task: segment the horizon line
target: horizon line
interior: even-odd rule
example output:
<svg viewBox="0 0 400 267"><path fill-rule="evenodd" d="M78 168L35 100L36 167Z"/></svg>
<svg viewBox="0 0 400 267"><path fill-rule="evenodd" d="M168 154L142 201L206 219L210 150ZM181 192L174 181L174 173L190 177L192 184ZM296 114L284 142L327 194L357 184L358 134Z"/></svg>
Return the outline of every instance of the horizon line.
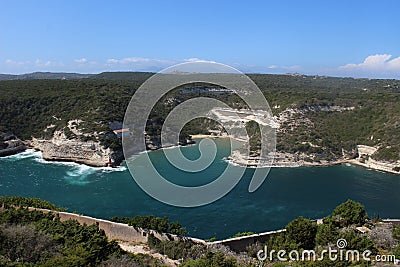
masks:
<svg viewBox="0 0 400 267"><path fill-rule="evenodd" d="M0 77L2 75L19 76L35 74L41 73L46 74L70 74L85 75L89 75L93 76L105 73L147 73L156 74L158 73L163 74L158 71L131 70L104 70L106 71L87 73L79 72L57 71L37 71L15 74L17 73L0 73ZM331 78L353 79L360 80L400 80L400 78L376 78L366 77L344 76L325 75L317 74L308 74L297 72L276 73L258 72L244 72L241 74L250 75L277 75L294 76L292 77L299 76ZM182 74L235 74L233 73L211 72L182 72ZM47 79L45 78L37 78L38 80L43 79ZM172 73L163 73L166 74L174 74Z"/></svg>

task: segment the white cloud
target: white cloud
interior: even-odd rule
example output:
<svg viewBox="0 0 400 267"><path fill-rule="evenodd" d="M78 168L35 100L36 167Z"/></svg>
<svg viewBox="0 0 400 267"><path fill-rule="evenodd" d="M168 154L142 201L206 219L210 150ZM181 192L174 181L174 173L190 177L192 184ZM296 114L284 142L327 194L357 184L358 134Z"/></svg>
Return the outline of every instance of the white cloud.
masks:
<svg viewBox="0 0 400 267"><path fill-rule="evenodd" d="M126 57L128 58L116 59L112 58L107 60L107 63L110 64L123 64L142 63L160 63L164 64L166 63L173 62L169 60L159 59L150 58L134 57Z"/></svg>
<svg viewBox="0 0 400 267"><path fill-rule="evenodd" d="M211 63L215 63L217 62L213 61L201 59L194 57L195 58L190 58L182 60L185 62L198 62Z"/></svg>
<svg viewBox="0 0 400 267"><path fill-rule="evenodd" d="M163 66L166 65L170 65L187 62L202 62L215 63L215 61L206 60L195 57L181 60L172 60L153 58L133 57L128 57L119 59L112 58L107 60L106 62L111 65L116 64L148 64L159 65Z"/></svg>
<svg viewBox="0 0 400 267"><path fill-rule="evenodd" d="M271 66L267 66L265 70L264 68L260 71L264 73L266 73L264 72L275 74L280 74L284 73L293 72L302 71L302 67L298 65L287 66L285 65L269 65Z"/></svg>
<svg viewBox="0 0 400 267"><path fill-rule="evenodd" d="M377 55L372 55L367 57L362 63L357 64L353 64L353 63L338 67L340 68L338 69L347 70L351 70L374 71L400 71L400 57L399 57L392 59L392 55L388 54L375 54Z"/></svg>
<svg viewBox="0 0 400 267"><path fill-rule="evenodd" d="M30 64L32 63L29 61L17 61L9 59L6 59L4 63L8 65L15 65L13 66L20 65L18 66Z"/></svg>
<svg viewBox="0 0 400 267"><path fill-rule="evenodd" d="M46 60L37 59L33 61L20 61L9 59L8 59L4 61L4 68L6 72L15 73L23 73L39 71L54 71L58 68L62 69L65 65L61 62Z"/></svg>
<svg viewBox="0 0 400 267"><path fill-rule="evenodd" d="M134 57L128 57L124 58L111 58L106 60L104 64L104 70L133 71L152 71L156 72L177 64L191 62L215 63L215 61L206 60L195 57L183 59L164 59L156 58Z"/></svg>
<svg viewBox="0 0 400 267"><path fill-rule="evenodd" d="M87 63L89 61L85 58L79 58L81 59L76 59L74 60L76 63L83 64Z"/></svg>
<svg viewBox="0 0 400 267"><path fill-rule="evenodd" d="M363 62L359 63L352 63L341 66L326 73L328 74L332 74L336 76L365 77L363 78L393 78L400 79L400 57L393 58L391 54L374 54L376 55L371 55L365 58Z"/></svg>
<svg viewBox="0 0 400 267"><path fill-rule="evenodd" d="M394 68L392 69L400 70L400 57L396 57L398 58L392 59L392 60L388 62L389 68Z"/></svg>

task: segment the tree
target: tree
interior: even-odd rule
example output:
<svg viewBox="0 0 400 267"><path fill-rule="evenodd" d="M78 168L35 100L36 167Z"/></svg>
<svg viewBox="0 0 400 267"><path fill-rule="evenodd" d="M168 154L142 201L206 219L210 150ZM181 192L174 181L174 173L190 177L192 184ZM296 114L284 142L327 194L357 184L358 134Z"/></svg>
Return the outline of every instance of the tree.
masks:
<svg viewBox="0 0 400 267"><path fill-rule="evenodd" d="M335 208L332 214L334 220L342 227L347 226L354 224L358 225L362 225L368 217L365 208L361 203L353 201L354 200L348 200L344 203L343 203Z"/></svg>
<svg viewBox="0 0 400 267"><path fill-rule="evenodd" d="M337 229L333 223L332 222L328 222L318 226L317 232L316 235L316 245L321 246L325 246L329 244L335 243L338 238L339 234Z"/></svg>
<svg viewBox="0 0 400 267"><path fill-rule="evenodd" d="M55 255L57 250L57 244L53 238L48 234L35 230L33 225L10 225L0 227L0 255L11 261L36 262L40 260L47 259Z"/></svg>
<svg viewBox="0 0 400 267"><path fill-rule="evenodd" d="M341 238L346 239L347 243L346 249L355 250L362 252L366 250L370 250L373 254L378 252L372 240L365 236L361 236L357 234L353 231L349 231L341 235Z"/></svg>
<svg viewBox="0 0 400 267"><path fill-rule="evenodd" d="M307 249L313 249L315 246L315 240L317 229L316 223L315 223L308 219L302 218L304 217L300 217L290 222L286 227L287 233L287 237L291 240L292 240L297 243L300 248Z"/></svg>
<svg viewBox="0 0 400 267"><path fill-rule="evenodd" d="M396 259L399 259L400 257L400 244L397 248L397 250L396 248L393 252L396 257Z"/></svg>
<svg viewBox="0 0 400 267"><path fill-rule="evenodd" d="M398 240L400 241L400 226L397 226L397 227L393 229L393 237Z"/></svg>

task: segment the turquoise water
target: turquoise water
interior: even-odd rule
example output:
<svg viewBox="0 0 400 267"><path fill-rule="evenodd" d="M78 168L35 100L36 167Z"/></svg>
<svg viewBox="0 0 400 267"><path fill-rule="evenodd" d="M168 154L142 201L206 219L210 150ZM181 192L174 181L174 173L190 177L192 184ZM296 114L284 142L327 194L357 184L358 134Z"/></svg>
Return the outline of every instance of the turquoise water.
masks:
<svg viewBox="0 0 400 267"><path fill-rule="evenodd" d="M254 169L247 169L244 176L236 187L223 198L211 204L196 208L178 208L161 203L153 199L141 190L124 166L117 169L93 168L78 164L50 163L41 160L40 153L26 152L6 158L0 158L0 195L18 195L43 198L74 211L92 216L100 217L144 215L167 216L172 220L181 222L193 237L208 238L213 237L222 238L231 236L238 232L247 231L259 232L283 228L291 220L301 215L312 218L320 218L330 213L334 207L350 198L364 203L370 216L379 216L383 218L400 218L400 176L373 171L358 167L346 165L327 167L273 168L263 185L256 192L249 194L247 190ZM216 161L207 169L199 173L191 174L177 170L166 161L162 151L149 152L158 170L172 181L182 185L197 185L207 183L214 179L223 171L227 164L222 158L228 154L229 142L226 138L215 140L219 148ZM193 159L199 156L197 146L181 147L183 153Z"/></svg>

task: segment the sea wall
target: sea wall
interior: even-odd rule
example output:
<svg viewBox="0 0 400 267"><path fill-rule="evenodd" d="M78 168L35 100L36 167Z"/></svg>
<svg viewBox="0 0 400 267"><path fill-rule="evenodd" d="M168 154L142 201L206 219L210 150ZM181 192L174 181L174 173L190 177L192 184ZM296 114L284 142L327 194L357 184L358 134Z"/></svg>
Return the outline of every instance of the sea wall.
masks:
<svg viewBox="0 0 400 267"><path fill-rule="evenodd" d="M246 251L245 250L247 246L257 243L264 243L268 241L271 236L286 231L286 229L281 229L283 230L272 231L256 234L245 236L227 239L208 243L210 245L222 245L227 246L232 250L236 252Z"/></svg>
<svg viewBox="0 0 400 267"><path fill-rule="evenodd" d="M29 210L38 210L47 213L51 212L59 216L60 221L75 220L81 224L92 225L97 225L99 229L103 230L108 238L111 240L115 240L133 243L147 243L148 238L149 234L153 234L157 238L161 240L170 240L179 239L176 235L161 233L157 232L153 230L149 230L140 228L136 228L128 225L129 224L118 223L110 221L77 214L65 212L53 211L46 209L33 208L29 208Z"/></svg>
<svg viewBox="0 0 400 267"><path fill-rule="evenodd" d="M161 240L178 240L182 238L175 235L156 232L156 231L133 227L126 224L113 222L73 213L54 211L46 209L32 208L30 206L29 210L37 210L46 213L50 212L59 216L60 221L75 220L81 224L92 225L97 225L99 229L102 229L110 240L114 240L138 244L146 244L148 240L149 235L152 234L157 238ZM215 246L220 246L220 245L229 247L232 251L239 252L245 251L248 246L254 244L267 242L272 236L286 231L286 229L282 229L280 230L272 231L227 239L211 242L207 242L201 239L189 237L185 237L184 239L210 247ZM384 219L383 222L392 224L396 226L400 224L400 219Z"/></svg>
<svg viewBox="0 0 400 267"><path fill-rule="evenodd" d="M75 220L81 224L92 225L97 225L99 229L102 229L110 240L114 240L132 243L143 244L147 243L149 234L153 234L157 238L161 240L179 240L180 237L170 234L156 232L156 231L133 227L126 224L113 222L110 221L72 213L65 212L53 211L47 209L29 208L29 210L38 210L47 213L51 212L54 214L58 215L61 221ZM201 239L189 237L185 237L185 239L197 243L209 246L218 245L223 245L228 247L232 250L237 252L244 251L248 245L254 244L258 242L261 243L265 243L273 235L287 230L283 229L284 230L273 231L250 235L241 237L233 238L212 242L207 242Z"/></svg>

